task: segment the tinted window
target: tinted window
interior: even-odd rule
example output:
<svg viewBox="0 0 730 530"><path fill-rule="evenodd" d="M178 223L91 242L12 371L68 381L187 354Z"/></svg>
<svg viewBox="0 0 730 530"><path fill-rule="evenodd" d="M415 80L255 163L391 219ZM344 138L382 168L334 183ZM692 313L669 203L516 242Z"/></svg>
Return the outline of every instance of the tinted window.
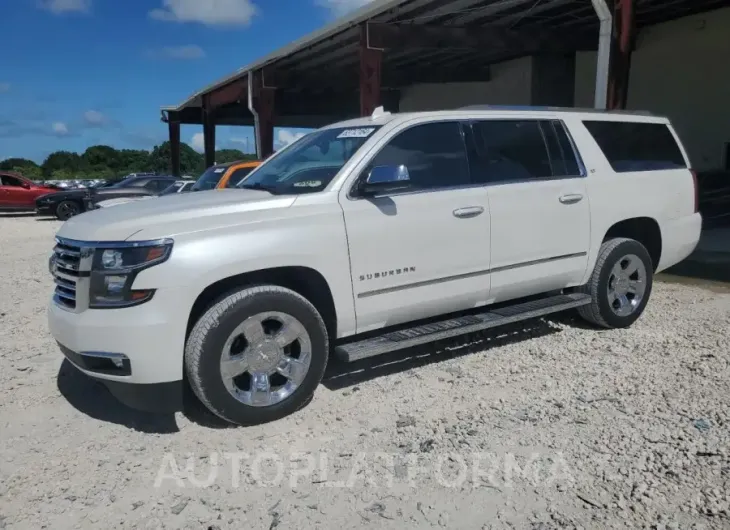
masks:
<svg viewBox="0 0 730 530"><path fill-rule="evenodd" d="M471 183L468 161L460 124L456 122L437 122L412 127L397 135L380 151L370 163L366 172L375 166L390 165L405 165L408 169L412 188L423 189L466 185Z"/></svg>
<svg viewBox="0 0 730 530"><path fill-rule="evenodd" d="M143 187L153 191L158 191L160 192L166 189L170 184L175 181L156 179L152 179Z"/></svg>
<svg viewBox="0 0 730 530"><path fill-rule="evenodd" d="M473 123L474 139L479 160L478 178L480 182L491 182L513 180L525 180L538 178L553 177L553 172L545 140L538 120L486 120Z"/></svg>
<svg viewBox="0 0 730 530"><path fill-rule="evenodd" d="M240 168L234 171L231 175L226 185L227 188L231 188L235 187L239 183L240 183L242 179L250 173L254 168L249 167L247 168Z"/></svg>
<svg viewBox="0 0 730 530"><path fill-rule="evenodd" d="M212 166L205 171L198 179L193 186L193 190L197 191L210 190L215 188L227 170L229 166Z"/></svg>
<svg viewBox="0 0 730 530"><path fill-rule="evenodd" d="M22 187L22 182L21 180L11 176L5 175L1 176L0 177L0 184L4 185L5 186Z"/></svg>
<svg viewBox="0 0 730 530"><path fill-rule="evenodd" d="M606 156L614 171L619 172L646 171L685 168L686 164L681 152L669 128L665 124L598 121L585 121L584 124Z"/></svg>

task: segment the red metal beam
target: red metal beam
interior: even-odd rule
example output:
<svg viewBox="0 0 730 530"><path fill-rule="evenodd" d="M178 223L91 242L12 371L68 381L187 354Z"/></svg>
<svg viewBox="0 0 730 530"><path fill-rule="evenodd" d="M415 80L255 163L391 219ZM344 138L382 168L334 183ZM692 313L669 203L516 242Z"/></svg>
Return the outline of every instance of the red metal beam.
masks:
<svg viewBox="0 0 730 530"><path fill-rule="evenodd" d="M210 104L209 95L204 95L203 97L202 116L204 141L204 155L205 167L208 168L215 164L215 128L214 111Z"/></svg>
<svg viewBox="0 0 730 530"><path fill-rule="evenodd" d="M172 176L179 177L181 173L180 160L180 121L174 121L171 116L168 120L169 137L170 145L171 167Z"/></svg>
<svg viewBox="0 0 730 530"><path fill-rule="evenodd" d="M268 158L274 151L274 125L275 103L275 89L263 84L269 82L265 77L263 71L255 72L252 84L253 86L253 105L258 115L258 128L255 135L260 144L257 148L262 159Z"/></svg>
<svg viewBox="0 0 730 530"><path fill-rule="evenodd" d="M616 0L614 8L611 63L609 74L608 109L625 109L627 105L632 52L635 46L636 34L636 0Z"/></svg>
<svg viewBox="0 0 730 530"><path fill-rule="evenodd" d="M361 116L369 116L380 105L381 99L382 52L382 50L371 47L369 40L367 25L361 26L361 37L359 51L359 70L360 112Z"/></svg>
<svg viewBox="0 0 730 530"><path fill-rule="evenodd" d="M228 84L213 90L207 95L210 107L213 110L225 105L237 102L245 102L247 98L247 81L245 77L240 79L235 80Z"/></svg>

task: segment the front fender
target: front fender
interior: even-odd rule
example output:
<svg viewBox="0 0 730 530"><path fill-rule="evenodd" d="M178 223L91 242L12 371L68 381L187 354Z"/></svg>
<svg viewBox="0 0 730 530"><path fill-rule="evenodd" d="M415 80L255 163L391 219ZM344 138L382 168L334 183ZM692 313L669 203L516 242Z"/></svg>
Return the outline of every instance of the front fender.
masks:
<svg viewBox="0 0 730 530"><path fill-rule="evenodd" d="M176 236L171 256L167 262L141 272L133 284L135 289L183 288L190 293L187 302L189 312L198 296L209 286L223 279L249 272L288 266L308 267L319 272L327 282L333 295L338 324L338 337L354 333L356 325L347 241L341 215L325 215L321 213L307 218L285 218L180 235Z"/></svg>

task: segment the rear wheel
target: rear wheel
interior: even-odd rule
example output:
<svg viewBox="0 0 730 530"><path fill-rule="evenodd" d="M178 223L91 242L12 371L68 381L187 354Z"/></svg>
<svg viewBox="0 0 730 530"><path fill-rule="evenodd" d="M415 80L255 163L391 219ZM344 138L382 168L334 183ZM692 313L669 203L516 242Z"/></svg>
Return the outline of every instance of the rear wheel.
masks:
<svg viewBox="0 0 730 530"><path fill-rule="evenodd" d="M63 201L57 205L56 210L56 214L57 218L63 221L68 219L81 213L81 206L77 202L73 201Z"/></svg>
<svg viewBox="0 0 730 530"><path fill-rule="evenodd" d="M206 407L225 420L242 425L263 423L283 417L299 409L310 400L324 373L328 356L328 337L324 322L312 304L298 293L279 286L269 285L245 288L230 294L212 305L196 323L187 341L185 355L185 365L193 391Z"/></svg>
<svg viewBox="0 0 730 530"><path fill-rule="evenodd" d="M593 273L588 283L580 289L591 296L593 303L579 308L580 315L589 322L605 328L622 328L630 326L641 316L649 299L653 283L653 268L651 259L645 247L637 241L625 238L613 238L602 243Z"/></svg>

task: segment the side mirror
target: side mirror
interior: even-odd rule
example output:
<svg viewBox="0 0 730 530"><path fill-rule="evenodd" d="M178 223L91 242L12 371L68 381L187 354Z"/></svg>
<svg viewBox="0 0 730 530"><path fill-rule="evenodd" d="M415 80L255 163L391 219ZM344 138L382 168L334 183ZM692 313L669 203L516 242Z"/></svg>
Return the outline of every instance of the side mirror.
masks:
<svg viewBox="0 0 730 530"><path fill-rule="evenodd" d="M365 180L360 187L360 191L365 196L405 189L410 188L410 178L408 170L405 165L389 165L385 166L377 166L372 169Z"/></svg>
<svg viewBox="0 0 730 530"><path fill-rule="evenodd" d="M27 182L23 181L22 183L21 181L21 186L26 189L31 189L31 184Z"/></svg>

